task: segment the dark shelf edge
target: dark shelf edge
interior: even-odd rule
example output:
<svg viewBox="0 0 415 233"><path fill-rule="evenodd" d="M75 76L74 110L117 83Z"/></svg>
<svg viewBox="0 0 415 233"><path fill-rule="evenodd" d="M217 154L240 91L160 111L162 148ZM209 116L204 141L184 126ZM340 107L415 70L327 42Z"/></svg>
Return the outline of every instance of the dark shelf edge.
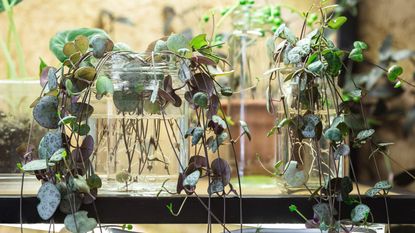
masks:
<svg viewBox="0 0 415 233"><path fill-rule="evenodd" d="M171 202L175 210L177 210L185 197L180 196L164 197L157 198L153 197L135 197L123 196L119 197L111 196L99 196L95 202L99 218L102 223L116 223L157 224L161 223L192 224L201 224L207 222L207 212L196 197L189 197L180 215L176 217L171 215L165 206ZM243 213L244 223L303 223L303 220L297 215L289 211L288 206L294 203L304 215L311 218L313 216L312 207L315 203L314 199L310 201L308 196L247 196L243 198ZM385 198L388 204L391 224L415 224L415 196L405 195L396 195ZM4 196L0 198L0 223L19 223L19 196ZM37 197L23 197L23 223L40 223L45 221L41 220L37 213L36 206L38 202ZM375 222L380 223L386 223L385 204L384 198L362 198L363 202L371 208ZM233 198L226 198L226 223L239 223L239 199L235 197ZM223 220L223 198L216 197L211 200L212 211L219 219ZM341 213L342 218L348 218L352 207L343 205L342 204ZM82 209L87 210L90 216L95 216L93 205L83 205ZM62 222L64 217L62 213L57 213L55 217L55 222ZM204 202L208 202L208 197L200 197Z"/></svg>

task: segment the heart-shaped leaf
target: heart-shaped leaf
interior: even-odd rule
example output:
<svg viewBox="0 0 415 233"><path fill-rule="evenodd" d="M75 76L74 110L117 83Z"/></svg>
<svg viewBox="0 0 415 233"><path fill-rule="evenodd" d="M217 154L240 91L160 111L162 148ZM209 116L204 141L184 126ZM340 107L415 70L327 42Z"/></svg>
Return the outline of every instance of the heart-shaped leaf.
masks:
<svg viewBox="0 0 415 233"><path fill-rule="evenodd" d="M297 161L289 161L285 167L284 179L289 186L292 187L299 187L303 185L307 182L308 178L308 176L304 171L297 168Z"/></svg>
<svg viewBox="0 0 415 233"><path fill-rule="evenodd" d="M75 78L83 80L92 81L94 80L96 73L96 72L95 68L87 66L83 67L81 67L76 70L75 73Z"/></svg>
<svg viewBox="0 0 415 233"><path fill-rule="evenodd" d="M37 206L37 210L39 215L43 220L47 220L51 218L53 216L57 209L60 203L61 199L61 195L59 191L53 183L49 182L44 182L46 183L43 183L38 192L37 197L40 201L40 202Z"/></svg>
<svg viewBox="0 0 415 233"><path fill-rule="evenodd" d="M113 50L114 45L112 41L106 36L100 35L94 35L96 36L92 37L90 45L92 48L93 56L96 58L102 58L106 52L109 52Z"/></svg>
<svg viewBox="0 0 415 233"><path fill-rule="evenodd" d="M113 94L114 90L114 87L112 81L107 76L103 75L102 75L97 78L96 85L97 94L102 95L104 95Z"/></svg>
<svg viewBox="0 0 415 233"><path fill-rule="evenodd" d="M320 72L324 69L324 65L320 60L316 60L318 61L315 61L309 65L307 66L307 70L308 70L313 73L316 74L320 74Z"/></svg>
<svg viewBox="0 0 415 233"><path fill-rule="evenodd" d="M367 44L365 42L359 41L355 41L353 44L354 48L359 48L363 50L368 48Z"/></svg>
<svg viewBox="0 0 415 233"><path fill-rule="evenodd" d="M341 16L334 18L329 21L328 23L328 27L335 30L339 29L345 22L346 24L347 19L348 18L344 16Z"/></svg>
<svg viewBox="0 0 415 233"><path fill-rule="evenodd" d="M63 48L63 52L66 57L70 57L71 56L75 53L79 51L78 50L77 47L76 47L74 42L70 41L65 44Z"/></svg>
<svg viewBox="0 0 415 233"><path fill-rule="evenodd" d="M204 132L203 128L199 127L195 127L192 133L192 145L196 145L200 140L202 137Z"/></svg>
<svg viewBox="0 0 415 233"><path fill-rule="evenodd" d="M200 34L192 38L192 40L190 42L190 46L196 50L197 50L209 45L207 44L209 44L206 38L206 34Z"/></svg>
<svg viewBox="0 0 415 233"><path fill-rule="evenodd" d="M328 224L332 221L330 221L331 219L330 208L328 204L326 203L318 203L313 206L313 210L314 212L318 217L320 221L325 223Z"/></svg>
<svg viewBox="0 0 415 233"><path fill-rule="evenodd" d="M23 165L22 169L26 172L34 171L38 171L47 169L48 166L47 163L46 159L41 159L39 160L33 160L29 162L24 165Z"/></svg>
<svg viewBox="0 0 415 233"><path fill-rule="evenodd" d="M51 90L57 89L58 85L57 81L56 72L57 71L56 68L51 67L46 71L48 71L47 75L48 83L48 89Z"/></svg>
<svg viewBox="0 0 415 233"><path fill-rule="evenodd" d="M88 37L87 37L83 35L78 35L75 39L74 43L78 50L79 51L83 54L85 54L87 51L89 47L89 42Z"/></svg>
<svg viewBox="0 0 415 233"><path fill-rule="evenodd" d="M36 105L33 110L33 116L36 121L43 127L50 129L54 129L58 128L59 119L58 112L58 98L55 96L43 96Z"/></svg>
<svg viewBox="0 0 415 233"><path fill-rule="evenodd" d="M359 141L365 140L371 137L375 132L375 130L373 129L367 129L369 130L364 130L359 132L355 139Z"/></svg>
<svg viewBox="0 0 415 233"><path fill-rule="evenodd" d="M233 95L233 91L232 88L224 86L222 86L220 91L221 93L221 95L228 97Z"/></svg>
<svg viewBox="0 0 415 233"><path fill-rule="evenodd" d="M340 157L348 155L350 152L350 147L346 144L340 144L334 152L334 159L338 160L339 158L340 160Z"/></svg>
<svg viewBox="0 0 415 233"><path fill-rule="evenodd" d="M71 232L76 233L87 233L93 230L97 225L97 221L93 218L88 218L87 215L88 213L85 211L79 211L75 213L67 215L64 220L65 227Z"/></svg>
<svg viewBox="0 0 415 233"><path fill-rule="evenodd" d="M394 66L391 66L388 70L387 76L389 80L389 81L393 82L396 81L397 78L403 73L403 69L402 67L397 65L392 65Z"/></svg>
<svg viewBox="0 0 415 233"><path fill-rule="evenodd" d="M351 219L354 223L358 223L366 219L370 213L370 209L367 205L363 204L358 204L353 210L352 208L351 215Z"/></svg>
<svg viewBox="0 0 415 233"><path fill-rule="evenodd" d="M362 49L358 48L355 48L350 52L349 57L350 59L357 62L362 62L364 60L362 52Z"/></svg>
<svg viewBox="0 0 415 233"><path fill-rule="evenodd" d="M132 112L136 110L139 105L139 96L138 94L134 92L116 91L115 91L113 95L113 101L115 106L119 111L124 112Z"/></svg>
<svg viewBox="0 0 415 233"><path fill-rule="evenodd" d="M92 136L91 135L87 135L84 139L80 147L73 150L72 153L73 158L78 162L86 161L92 154L94 150L94 140Z"/></svg>
<svg viewBox="0 0 415 233"><path fill-rule="evenodd" d="M208 127L212 128L216 135L218 135L222 133L227 127L226 123L221 117L217 115L213 115L211 120L209 121L208 126Z"/></svg>
<svg viewBox="0 0 415 233"><path fill-rule="evenodd" d="M200 175L201 174L199 170L196 170L184 178L183 182L183 186L188 186L192 187L196 186L197 183L199 179Z"/></svg>
<svg viewBox="0 0 415 233"><path fill-rule="evenodd" d="M223 142L228 138L228 134L226 132L222 132L222 133L216 136L217 137L210 142L212 143L208 143L209 148L211 149L214 154L218 149L220 145L222 145Z"/></svg>
<svg viewBox="0 0 415 233"><path fill-rule="evenodd" d="M182 35L180 34L173 34L169 36L166 43L169 50L179 55L190 58L189 57L191 56L191 47L188 40Z"/></svg>
<svg viewBox="0 0 415 233"><path fill-rule="evenodd" d="M154 48L154 52L157 52L168 51L168 49L166 41L161 40L157 40L157 42L155 44Z"/></svg>
<svg viewBox="0 0 415 233"><path fill-rule="evenodd" d="M224 185L222 181L223 180L217 179L213 179L208 188L208 193L211 194L216 193L220 193L224 191Z"/></svg>
<svg viewBox="0 0 415 233"><path fill-rule="evenodd" d="M67 153L65 148L61 148L59 149L50 157L49 162L58 162L66 158L67 154Z"/></svg>
<svg viewBox="0 0 415 233"><path fill-rule="evenodd" d="M228 185L230 181L231 175L231 169L229 163L225 160L221 158L217 158L212 161L211 166L212 171L215 176L215 177L220 178L224 186Z"/></svg>
<svg viewBox="0 0 415 233"><path fill-rule="evenodd" d="M192 100L193 98L193 103L194 103L198 106L202 108L206 108L208 105L208 95L206 93L202 92L196 92L198 93L194 94Z"/></svg>
<svg viewBox="0 0 415 233"><path fill-rule="evenodd" d="M88 119L92 114L94 110L94 108L90 105L86 103L78 102L76 103L72 103L68 109L71 114L76 116L78 121L84 121Z"/></svg>
<svg viewBox="0 0 415 233"><path fill-rule="evenodd" d="M337 128L331 128L327 129L324 133L324 137L329 140L337 142L338 141L342 140L342 135L341 131Z"/></svg>
<svg viewBox="0 0 415 233"><path fill-rule="evenodd" d="M90 187L89 187L85 178L81 176L77 176L75 177L71 177L69 180L69 184L68 188L72 191L74 192L89 193L90 191Z"/></svg>
<svg viewBox="0 0 415 233"><path fill-rule="evenodd" d="M44 137L40 141L38 150L39 152L39 157L42 159L48 159L58 150L63 147L62 135L60 131L56 130L57 131L50 131L46 133Z"/></svg>
<svg viewBox="0 0 415 233"><path fill-rule="evenodd" d="M97 189L102 187L102 182L101 178L97 175L96 174L92 174L92 175L88 177L86 181L87 181L88 186L92 189Z"/></svg>

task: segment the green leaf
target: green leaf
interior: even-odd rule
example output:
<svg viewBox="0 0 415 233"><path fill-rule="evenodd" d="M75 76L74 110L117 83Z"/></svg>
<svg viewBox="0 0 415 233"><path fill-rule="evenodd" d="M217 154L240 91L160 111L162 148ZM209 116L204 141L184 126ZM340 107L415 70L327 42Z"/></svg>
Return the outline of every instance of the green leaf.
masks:
<svg viewBox="0 0 415 233"><path fill-rule="evenodd" d="M39 77L42 73L43 69L47 67L47 65L44 60L40 57L39 58L40 62L39 67Z"/></svg>
<svg viewBox="0 0 415 233"><path fill-rule="evenodd" d="M37 198L41 201L40 202L37 206L37 210L39 215L43 220L47 220L51 218L53 216L57 209L60 203L61 199L61 195L59 191L56 187L52 182L46 182L44 183L43 183L39 190L37 194Z"/></svg>
<svg viewBox="0 0 415 233"><path fill-rule="evenodd" d="M390 81L392 82L396 80L403 72L403 68L401 66L397 65L392 65L394 66L391 66L388 70L387 76L389 80Z"/></svg>
<svg viewBox="0 0 415 233"><path fill-rule="evenodd" d="M364 204L358 204L351 212L351 219L354 223L358 223L364 220L366 220L370 212L370 208L366 205Z"/></svg>
<svg viewBox="0 0 415 233"><path fill-rule="evenodd" d="M38 171L47 169L48 166L47 165L46 159L42 159L38 160L33 160L28 163L24 164L22 168L25 172L34 171Z"/></svg>
<svg viewBox="0 0 415 233"><path fill-rule="evenodd" d="M267 136L268 137L269 137L274 134L275 134L275 133L278 128L277 126L274 126L268 131Z"/></svg>
<svg viewBox="0 0 415 233"><path fill-rule="evenodd" d="M191 42L190 40L190 45L193 49L197 50L209 45L209 44L206 38L206 34L200 34L192 38Z"/></svg>
<svg viewBox="0 0 415 233"><path fill-rule="evenodd" d="M328 224L330 221L331 217L329 204L325 203L318 203L313 206L313 210L316 215L317 215L321 222Z"/></svg>
<svg viewBox="0 0 415 233"><path fill-rule="evenodd" d="M374 186L374 188L376 188L384 190L388 190L392 188L392 185L386 180L381 181L377 182Z"/></svg>
<svg viewBox="0 0 415 233"><path fill-rule="evenodd" d="M58 150L50 157L49 162L58 162L64 159L65 157L66 159L67 153L65 148L61 148Z"/></svg>
<svg viewBox="0 0 415 233"><path fill-rule="evenodd" d="M338 141L342 140L342 135L341 131L337 128L331 128L327 129L324 133L324 137L329 140L337 142Z"/></svg>
<svg viewBox="0 0 415 233"><path fill-rule="evenodd" d="M59 61L64 62L64 61L69 58L63 53L63 49L66 43L71 42L69 41L74 41L77 36L81 35L85 36L90 40L93 36L97 35L101 35L106 37L109 38L109 36L103 30L94 28L80 28L78 29L71 30L59 32L54 36L51 39L49 43L49 48Z"/></svg>
<svg viewBox="0 0 415 233"><path fill-rule="evenodd" d="M208 95L206 93L202 92L198 92L193 96L192 100L195 104L202 108L207 108L208 104Z"/></svg>
<svg viewBox="0 0 415 233"><path fill-rule="evenodd" d="M191 47L188 40L181 34L173 34L169 36L166 43L169 50L179 55L184 56L188 58L191 57Z"/></svg>
<svg viewBox="0 0 415 233"><path fill-rule="evenodd" d="M358 141L362 141L367 139L371 137L375 132L375 130L373 129L367 129L369 130L364 130L359 132L356 137L355 139Z"/></svg>
<svg viewBox="0 0 415 233"><path fill-rule="evenodd" d="M6 1L9 5L9 7L13 7L21 2L23 0L6 0ZM6 11L5 10L6 7L3 5L3 1L1 0L0 1L0 12Z"/></svg>
<svg viewBox="0 0 415 233"><path fill-rule="evenodd" d="M227 96L228 97L233 95L233 91L232 90L230 87L221 87L221 90L220 91L223 96Z"/></svg>
<svg viewBox="0 0 415 233"><path fill-rule="evenodd" d="M90 193L90 187L89 187L85 178L81 176L78 176L71 179L74 190L75 190L82 193Z"/></svg>
<svg viewBox="0 0 415 233"><path fill-rule="evenodd" d="M166 41L160 40L158 40L155 44L154 48L154 52L157 52L168 51L168 49Z"/></svg>
<svg viewBox="0 0 415 233"><path fill-rule="evenodd" d="M95 174L93 174L87 178L87 181L86 179L88 185L91 189L100 188L102 187L102 182L101 178L97 175Z"/></svg>
<svg viewBox="0 0 415 233"><path fill-rule="evenodd" d="M251 141L251 133L247 124L245 121L240 121L240 124L243 130L244 134L246 134L247 138L248 136L249 141Z"/></svg>
<svg viewBox="0 0 415 233"><path fill-rule="evenodd" d="M76 233L86 233L92 231L97 225L97 221L93 218L88 218L87 215L88 213L85 211L79 211L75 213L67 215L64 220L65 227L71 232Z"/></svg>
<svg viewBox="0 0 415 233"><path fill-rule="evenodd" d="M186 177L183 181L183 186L194 186L196 185L198 181L200 176L200 171L198 170L196 170L187 176Z"/></svg>
<svg viewBox="0 0 415 233"><path fill-rule="evenodd" d="M345 22L346 24L347 19L348 18L344 16L341 16L334 18L329 21L328 23L328 27L335 30L339 29Z"/></svg>
<svg viewBox="0 0 415 233"><path fill-rule="evenodd" d="M368 48L367 44L365 42L359 41L355 41L353 44L354 48L359 48L363 50Z"/></svg>
<svg viewBox="0 0 415 233"><path fill-rule="evenodd" d="M286 126L292 122L293 121L289 118L285 118L283 119L278 123L277 128L279 129L284 127L285 126Z"/></svg>
<svg viewBox="0 0 415 233"><path fill-rule="evenodd" d="M292 187L299 187L303 185L307 182L308 178L308 174L302 170L298 169L297 166L297 161L290 161L286 164L285 168L284 179L289 186Z"/></svg>
<svg viewBox="0 0 415 233"><path fill-rule="evenodd" d="M98 77L96 81L96 88L97 94L102 95L114 94L114 87L111 79L107 78L109 77L105 75L102 75Z"/></svg>
<svg viewBox="0 0 415 233"><path fill-rule="evenodd" d="M324 64L319 60L316 61L307 66L307 70L308 70L313 73L315 74L319 74L324 68Z"/></svg>
<svg viewBox="0 0 415 233"><path fill-rule="evenodd" d="M348 91L348 96L352 97L353 98L360 98L362 95L362 90L358 89L354 90L353 90L349 92Z"/></svg>
<svg viewBox="0 0 415 233"><path fill-rule="evenodd" d="M203 135L204 131L204 129L200 127L195 127L192 132L192 145L195 145L199 142Z"/></svg>
<svg viewBox="0 0 415 233"><path fill-rule="evenodd" d="M394 88L401 88L402 84L401 81L399 81L394 84Z"/></svg>
<svg viewBox="0 0 415 233"><path fill-rule="evenodd" d="M352 60L358 62L362 62L364 60L362 52L362 49L360 48L354 48L350 53L348 57Z"/></svg>
<svg viewBox="0 0 415 233"><path fill-rule="evenodd" d="M334 157L336 160L340 159L340 157L348 155L350 152L350 147L346 144L340 144L337 148L334 153Z"/></svg>
<svg viewBox="0 0 415 233"><path fill-rule="evenodd" d="M341 58L340 58L338 53L335 52L337 51L331 50L325 50L323 53L323 55L325 59L327 62L327 71L332 77L338 76L339 72L341 68L342 64Z"/></svg>

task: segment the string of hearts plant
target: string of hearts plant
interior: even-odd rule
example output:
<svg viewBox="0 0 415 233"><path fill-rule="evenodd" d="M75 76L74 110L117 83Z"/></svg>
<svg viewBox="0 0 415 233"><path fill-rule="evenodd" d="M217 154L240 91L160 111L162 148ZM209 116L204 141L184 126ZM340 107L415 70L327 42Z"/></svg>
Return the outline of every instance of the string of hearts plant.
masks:
<svg viewBox="0 0 415 233"><path fill-rule="evenodd" d="M23 180L25 173L34 173L42 183L38 193L39 203L37 207L40 218L52 222L57 210L66 215L64 222L68 231L81 233L90 231L99 225L99 219L88 217L88 212L79 209L83 203L95 205L95 200L102 185L101 179L95 172L91 162L91 156L98 145L90 134L90 118L94 111L91 99L94 93L97 99L114 93L114 87L109 76L101 75L100 71L107 60L118 53L129 53L122 44L114 44L103 30L82 28L56 34L50 41L50 48L62 65L58 68L47 66L42 69L40 80L43 90L38 99L32 104L34 120L43 127L49 130L44 136L38 146L38 159L33 156L25 156L26 160L17 166L23 171ZM220 95L229 95L233 92L228 87L220 86L214 78L224 74L211 74L208 66L226 66L226 61L213 53L213 46L203 33L190 40L181 35L174 34L166 38L157 40L148 47L155 53L162 52L176 57L179 65L179 76L184 83L181 87L173 88L169 77L165 77L162 85L155 85L151 95L156 97L155 102L161 106L156 113L163 115L164 125L167 127L163 106L172 105L178 107L185 101L189 103L195 117L189 130L181 135L191 138L194 153L189 159L188 164L180 164L182 171L178 176L176 194L185 191L187 196L193 195L199 198L195 190L198 180L203 177L207 177L209 184L209 201L207 205L199 199L208 212L208 231L211 232L211 218L223 225L224 230L230 231L210 210L210 200L212 195L216 194L225 198L229 193L234 193L241 198L242 194L240 185L237 193L230 182L231 171L228 162L221 157L220 146L226 143L235 144L242 135L250 136L249 130L245 122L240 123L245 132L236 139L232 139L227 123L217 114L221 110ZM180 88L186 91L183 99L176 93ZM32 154L34 146L30 146L25 153ZM240 202L240 217L242 220L242 202ZM173 213L173 205L168 205L169 210ZM173 193L165 188L161 191ZM150 61L155 58L146 58L145 61ZM227 192L224 187L230 187Z"/></svg>
<svg viewBox="0 0 415 233"><path fill-rule="evenodd" d="M336 84L339 76L345 66L343 62L347 60L354 62L364 62L363 51L369 47L364 42L354 41L354 48L350 51L340 50L327 36L328 32L339 29L348 19L343 16L335 16L329 9L336 6L325 6L321 4L316 11L320 16L320 21L315 23L316 27L307 34L306 29L307 19L311 12L306 14L302 30L298 38L284 23L277 29L273 38L275 44L272 49L273 59L273 67L265 73L270 74L267 92L268 96L267 110L273 114L278 113L277 104L282 108L282 115L275 127L270 130L269 135L277 133L286 132L290 144L291 156L281 171L277 166L277 173L281 173L288 185L297 187L303 186L310 191L311 197L316 203L313 207L314 217L310 220L303 216L295 205L290 206L290 211L299 213L305 220L308 227L316 227L329 232L351 232L354 226L364 225L368 226L373 219L369 207L362 202L360 189L357 183L353 184L351 178L340 174L341 165L340 161L350 153L350 143L354 147L359 147L367 143L372 147L372 151L381 151L391 144L377 142L371 139L376 130L368 127L366 120L364 129L357 130L355 126L356 121L351 113L352 100L345 100ZM314 189L307 187L308 177L301 164L296 161L301 154L297 144L307 144L313 151L305 156L315 155L319 182L318 186ZM396 64L388 68L380 67L391 82L399 86L406 81L399 76L404 72L402 68ZM387 181L380 181L364 194L370 197L380 196L384 197L393 186ZM365 98L363 87L354 84L354 89L347 92L348 96L352 95L359 99ZM340 203L353 206L350 216L346 217L340 215L339 207ZM355 184L358 194L358 199L349 196ZM279 98L273 98L273 85L278 86ZM353 166L351 166L351 176L357 182ZM283 89L288 86L291 88L289 94ZM329 145L327 152L322 149L325 144ZM323 162L323 156L328 156L327 164ZM324 168L333 167L334 172ZM386 213L388 216L388 208L386 204ZM361 114L364 119L363 108Z"/></svg>

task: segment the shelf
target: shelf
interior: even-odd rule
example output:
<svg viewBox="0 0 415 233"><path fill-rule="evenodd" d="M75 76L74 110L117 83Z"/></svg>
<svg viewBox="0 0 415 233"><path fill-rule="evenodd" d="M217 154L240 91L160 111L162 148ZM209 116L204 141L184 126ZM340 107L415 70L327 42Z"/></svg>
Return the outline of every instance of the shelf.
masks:
<svg viewBox="0 0 415 233"><path fill-rule="evenodd" d="M207 223L207 212L196 197L189 197L186 202L180 215L176 217L170 214L166 206L171 202L175 211L179 208L185 196L154 197L110 196L99 196L95 203L99 218L102 223L128 223L143 224L166 223L164 224L174 223L178 224L185 223L190 224ZM313 200L309 200L309 196L244 196L243 201L243 223L303 223L303 220L296 214L289 211L288 206L294 203L305 216L312 217L312 206L316 202ZM411 195L391 195L386 198L389 207L390 223L395 224L415 224L415 196ZM211 200L212 211L222 222L224 200L226 204L226 223L239 223L239 199L235 197L229 197L225 199L218 197L213 197ZM19 204L20 198L17 196L0 196L0 223L19 223ZM22 217L24 223L37 223L46 222L41 220L37 213L36 206L38 202L37 198L33 196L23 197L23 212ZM371 208L375 223L386 223L385 198L363 198L363 202ZM91 216L95 216L94 205L83 205L81 208L87 210ZM351 207L342 205L341 214L344 218L349 215ZM64 215L59 212L55 218L56 223L63 221ZM200 198L204 203L208 204L208 198L205 196Z"/></svg>

